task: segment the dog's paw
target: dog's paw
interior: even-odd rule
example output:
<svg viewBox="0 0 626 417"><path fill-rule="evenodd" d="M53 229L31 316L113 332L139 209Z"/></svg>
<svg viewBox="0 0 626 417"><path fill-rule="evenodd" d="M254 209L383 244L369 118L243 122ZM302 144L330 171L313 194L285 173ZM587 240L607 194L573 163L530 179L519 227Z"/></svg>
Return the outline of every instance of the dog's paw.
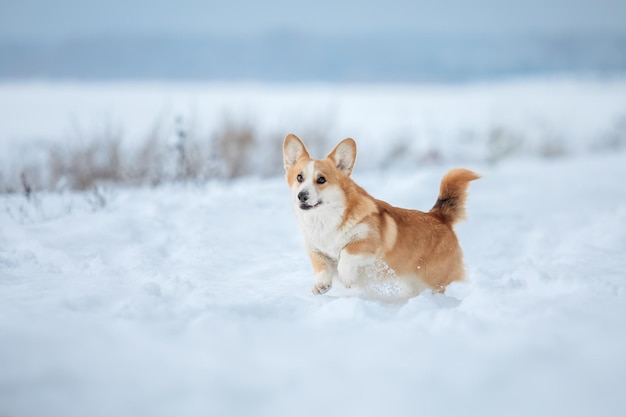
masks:
<svg viewBox="0 0 626 417"><path fill-rule="evenodd" d="M347 280L345 276L341 281L341 282L347 289L351 289L353 285L357 283L357 279L354 277L349 277Z"/></svg>
<svg viewBox="0 0 626 417"><path fill-rule="evenodd" d="M325 293L329 291L333 284L329 283L318 283L313 286L312 291L315 295L320 295Z"/></svg>

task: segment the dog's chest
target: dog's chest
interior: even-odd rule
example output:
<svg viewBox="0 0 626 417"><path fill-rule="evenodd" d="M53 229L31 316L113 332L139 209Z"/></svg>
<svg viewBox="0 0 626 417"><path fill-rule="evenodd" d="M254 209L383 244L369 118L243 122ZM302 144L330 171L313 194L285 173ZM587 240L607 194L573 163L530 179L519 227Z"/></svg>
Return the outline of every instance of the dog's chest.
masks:
<svg viewBox="0 0 626 417"><path fill-rule="evenodd" d="M340 219L336 220L327 218L323 216L298 216L298 223L303 234L304 241L307 249L321 252L333 259L338 259L342 249L351 242L358 240L366 236L368 229L366 224L360 224L355 226L349 225L340 226Z"/></svg>
<svg viewBox="0 0 626 417"><path fill-rule="evenodd" d="M338 231L327 231L311 229L308 228L303 230L305 243L308 249L318 251L323 253L329 257L338 260L340 251L345 247L349 240L346 238L346 234Z"/></svg>

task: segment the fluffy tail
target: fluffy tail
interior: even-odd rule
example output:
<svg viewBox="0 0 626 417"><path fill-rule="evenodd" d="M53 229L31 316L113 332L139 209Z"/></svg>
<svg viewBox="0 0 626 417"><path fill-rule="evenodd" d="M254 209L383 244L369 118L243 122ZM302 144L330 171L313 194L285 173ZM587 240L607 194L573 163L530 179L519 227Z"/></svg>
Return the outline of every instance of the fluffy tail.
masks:
<svg viewBox="0 0 626 417"><path fill-rule="evenodd" d="M445 174L441 182L438 198L430 213L438 216L446 223L452 225L465 218L465 204L467 197L467 189L470 182L481 177L468 169L457 168L449 171Z"/></svg>

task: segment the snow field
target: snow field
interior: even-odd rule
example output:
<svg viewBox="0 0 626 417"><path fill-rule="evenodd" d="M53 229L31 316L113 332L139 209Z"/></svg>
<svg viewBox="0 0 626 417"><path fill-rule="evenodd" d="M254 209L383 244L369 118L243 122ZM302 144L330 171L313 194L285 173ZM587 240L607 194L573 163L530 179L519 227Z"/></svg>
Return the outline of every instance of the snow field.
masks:
<svg viewBox="0 0 626 417"><path fill-rule="evenodd" d="M0 83L0 189L22 189L21 173L26 171L31 181L46 183L45 189L64 189L64 182L48 184L59 158L54 153L76 154L76 164L86 163L80 149L88 153L90 144L100 144L92 164L108 162L107 150L119 148L120 158L110 162L120 165L118 175L123 178L147 164L148 168L160 167L159 176L171 176L176 170L177 130L184 130L189 153L200 154L200 178L208 177L215 167L210 166L214 144L228 128L248 130L252 136L251 151L241 153L251 172L261 176L280 174L280 144L288 131L306 138L311 150L321 154L342 138L353 137L370 151L359 155L361 170L384 169L401 166L409 169L431 163L464 163L495 162L521 156L545 157L613 151L626 148L626 82L623 78L607 79L546 78L482 83L443 85L297 85L156 83ZM142 178L143 184L151 184L151 178ZM226 157L225 164L235 164Z"/></svg>
<svg viewBox="0 0 626 417"><path fill-rule="evenodd" d="M484 177L471 184L467 221L456 227L467 264L468 282L450 286L445 295L422 294L407 301L336 287L323 297L310 294L313 278L290 208L288 188L281 177L200 184L171 184L155 188L106 188L94 193L37 193L28 200L22 195L0 195L0 416L213 415L232 416L403 415L622 415L626 405L622 391L626 380L625 274L626 266L626 154L621 152L549 160L520 158L501 165L469 164ZM444 166L364 172L357 161L354 178L373 195L395 205L426 210L434 203ZM358 150L365 160L372 151L365 141Z"/></svg>

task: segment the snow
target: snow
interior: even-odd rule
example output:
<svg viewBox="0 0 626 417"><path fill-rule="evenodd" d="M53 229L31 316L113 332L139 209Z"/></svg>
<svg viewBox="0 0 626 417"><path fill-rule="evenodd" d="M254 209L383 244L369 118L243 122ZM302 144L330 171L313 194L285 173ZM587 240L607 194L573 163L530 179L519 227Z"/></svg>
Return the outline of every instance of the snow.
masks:
<svg viewBox="0 0 626 417"><path fill-rule="evenodd" d="M0 416L244 415L284 416L295 415L622 415L626 405L622 391L626 378L625 278L626 254L626 153L548 160L518 160L505 165L470 165L484 177L470 186L469 220L456 228L467 259L468 282L451 286L445 295L423 294L408 300L378 298L336 286L323 297L311 294L313 278L290 208L288 189L282 178L250 179L194 185L173 184L152 189L112 188L95 193L39 193L29 200L19 195L0 196ZM368 191L397 205L428 209L435 200L439 180L446 167L359 174L358 161L354 176Z"/></svg>
<svg viewBox="0 0 626 417"><path fill-rule="evenodd" d="M469 188L468 220L455 228L465 255L468 280L449 287L445 295L427 293L403 300L381 282L359 291L336 286L323 296L312 295L313 275L292 213L288 186L280 176L199 183L167 183L158 187L103 186L91 191L0 195L0 416L261 416L378 415L551 416L621 416L626 408L623 388L626 384L626 273L626 151L618 146L600 146L609 134L620 135L619 123L626 113L626 83L622 80L525 80L505 83L446 86L213 86L134 84L2 84L0 90L0 160L16 163L29 158L28 147L62 140L72 122L85 127L111 120L124 128L124 143L133 145L159 116L173 119L181 112L209 130L227 113L240 120L249 116L261 134L295 132L305 141L318 124L334 140L355 136L359 154L353 176L371 194L398 206L427 210L433 205L444 171L459 164L483 175ZM481 134L496 129L518 133L524 147L512 158L489 159ZM392 168L385 162L387 147L428 148L432 143L446 152L440 164L424 164L410 158ZM547 158L529 150L549 135L568 148L567 156Z"/></svg>

